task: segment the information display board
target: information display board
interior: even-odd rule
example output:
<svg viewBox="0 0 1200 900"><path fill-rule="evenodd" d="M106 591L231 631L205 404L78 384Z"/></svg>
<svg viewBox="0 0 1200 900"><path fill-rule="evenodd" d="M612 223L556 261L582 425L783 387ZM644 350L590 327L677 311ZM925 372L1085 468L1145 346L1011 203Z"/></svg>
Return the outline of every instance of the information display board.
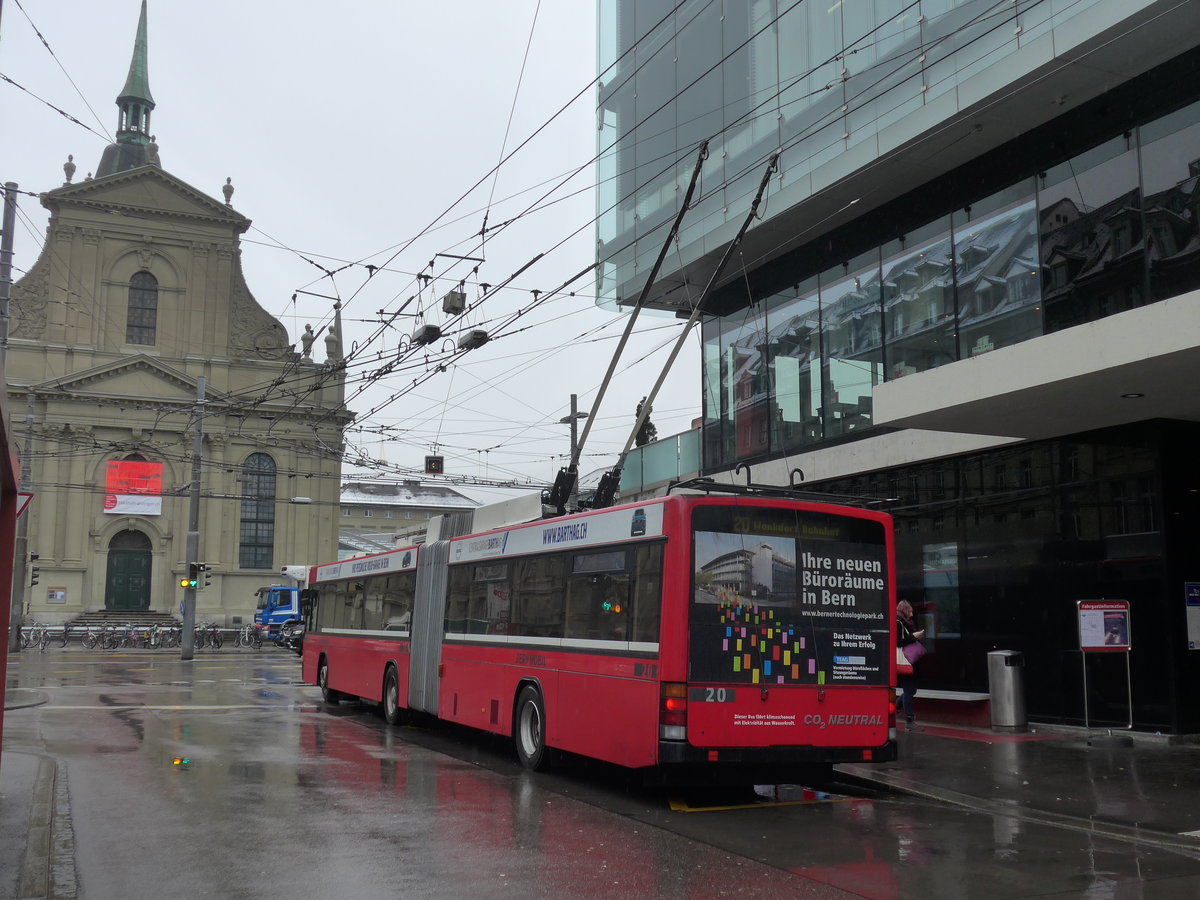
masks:
<svg viewBox="0 0 1200 900"><path fill-rule="evenodd" d="M1128 601L1100 599L1076 601L1081 654L1085 728L1090 728L1087 654L1092 653L1121 652L1125 654L1125 661L1129 718L1126 728L1131 730L1133 726L1133 698L1130 661L1131 640L1130 605Z"/></svg>
<svg viewBox="0 0 1200 900"><path fill-rule="evenodd" d="M1080 648L1086 652L1100 652L1127 651L1131 649L1130 625L1130 609L1128 601L1118 600L1078 600L1078 615Z"/></svg>

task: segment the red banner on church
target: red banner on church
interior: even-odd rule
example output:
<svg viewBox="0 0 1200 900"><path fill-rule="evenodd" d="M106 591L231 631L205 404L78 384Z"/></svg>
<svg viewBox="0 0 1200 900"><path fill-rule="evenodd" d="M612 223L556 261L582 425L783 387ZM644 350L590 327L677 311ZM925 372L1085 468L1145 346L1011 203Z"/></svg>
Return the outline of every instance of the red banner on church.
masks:
<svg viewBox="0 0 1200 900"><path fill-rule="evenodd" d="M108 461L106 476L106 492L103 512L113 514L161 515L162 474L164 466L160 463L124 460Z"/></svg>

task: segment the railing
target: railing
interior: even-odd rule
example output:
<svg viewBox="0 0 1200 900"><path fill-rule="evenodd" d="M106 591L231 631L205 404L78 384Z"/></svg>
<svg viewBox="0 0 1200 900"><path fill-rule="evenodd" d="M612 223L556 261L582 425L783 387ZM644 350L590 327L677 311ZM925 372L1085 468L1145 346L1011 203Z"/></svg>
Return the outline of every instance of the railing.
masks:
<svg viewBox="0 0 1200 900"><path fill-rule="evenodd" d="M653 487L664 486L670 481L693 477L699 474L701 465L701 429L694 429L683 433L667 437L631 450L627 457L621 474L620 493L624 498L632 498Z"/></svg>

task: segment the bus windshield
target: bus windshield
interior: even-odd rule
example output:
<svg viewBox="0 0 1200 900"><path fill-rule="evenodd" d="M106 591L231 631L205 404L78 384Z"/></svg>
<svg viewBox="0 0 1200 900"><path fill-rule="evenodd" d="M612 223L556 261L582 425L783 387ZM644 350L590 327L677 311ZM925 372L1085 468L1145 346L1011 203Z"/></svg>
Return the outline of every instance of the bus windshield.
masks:
<svg viewBox="0 0 1200 900"><path fill-rule="evenodd" d="M806 510L726 507L697 507L693 520L693 586L689 632L691 682L803 685L854 684L882 685L888 683L890 618L886 535L880 522Z"/></svg>

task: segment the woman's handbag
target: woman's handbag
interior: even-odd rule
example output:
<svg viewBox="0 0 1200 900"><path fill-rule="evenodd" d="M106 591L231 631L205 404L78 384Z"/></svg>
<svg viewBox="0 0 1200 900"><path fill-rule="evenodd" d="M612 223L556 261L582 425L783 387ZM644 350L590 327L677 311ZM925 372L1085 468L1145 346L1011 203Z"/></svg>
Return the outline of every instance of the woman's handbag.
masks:
<svg viewBox="0 0 1200 900"><path fill-rule="evenodd" d="M909 664L914 665L928 652L925 646L919 641L915 641L906 645L900 649Z"/></svg>
<svg viewBox="0 0 1200 900"><path fill-rule="evenodd" d="M911 675L915 673L912 665L907 658L902 648L897 647L895 653L895 663L897 675Z"/></svg>

